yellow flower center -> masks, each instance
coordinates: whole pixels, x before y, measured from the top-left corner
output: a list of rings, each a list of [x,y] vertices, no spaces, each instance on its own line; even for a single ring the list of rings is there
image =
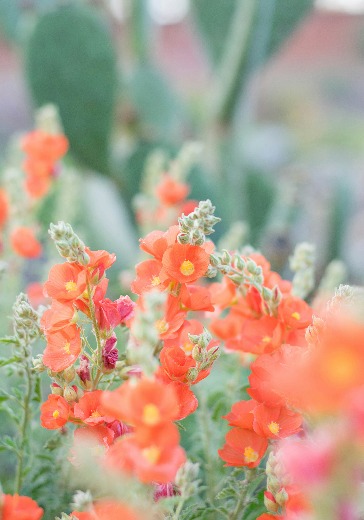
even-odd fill
[[[158,408],[155,404],[150,403],[144,406],[143,411],[142,418],[144,423],[149,426],[153,426],[157,425],[160,421],[160,412]]]
[[[158,286],[159,284],[160,286],[161,281],[159,277],[157,276],[153,276],[153,277],[151,281],[151,285],[154,287]]]
[[[347,349],[336,349],[336,351],[332,351],[324,361],[324,373],[331,383],[338,385],[346,385],[356,379],[358,372],[358,365],[356,357],[352,353],[347,351]]]
[[[155,323],[155,326],[159,334],[163,334],[163,333],[167,332],[168,328],[168,323],[163,319],[159,320],[158,319]]]
[[[59,417],[60,413],[58,410],[55,410],[52,415],[54,419],[57,419]]]
[[[268,426],[268,428],[272,434],[277,435],[279,433],[280,429],[280,427],[278,423],[272,421]]]
[[[185,276],[188,276],[194,273],[195,269],[194,265],[190,260],[186,260],[181,264],[180,268],[180,272]]]
[[[68,342],[67,341],[64,345],[64,350],[67,354],[71,354],[70,347],[70,343]]]
[[[291,316],[293,316],[291,317],[297,320],[300,320],[301,316],[300,313],[296,312],[293,312]]]
[[[159,459],[161,454],[160,450],[156,445],[155,447],[154,445],[149,447],[142,450],[142,454],[147,461],[151,464],[153,465],[157,463]]]
[[[244,458],[246,463],[253,463],[257,460],[259,456],[258,454],[252,447],[248,446],[244,449]]]
[[[65,283],[65,287],[67,292],[77,291],[77,284],[73,281],[69,281]]]
[[[96,418],[101,417],[101,414],[96,410],[92,412],[91,417]]]
[[[270,342],[272,338],[268,336],[264,336],[262,340],[263,343],[268,343]]]
[[[187,342],[182,345],[182,348],[186,354],[191,354],[192,350],[193,350],[194,346],[191,342]]]

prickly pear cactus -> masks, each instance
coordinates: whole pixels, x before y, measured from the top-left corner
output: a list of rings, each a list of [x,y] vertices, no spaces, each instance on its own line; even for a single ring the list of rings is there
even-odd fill
[[[89,7],[77,5],[69,5],[50,12],[40,18],[30,38],[26,60],[28,81],[35,105],[40,106],[49,102],[55,103],[59,108],[65,132],[70,141],[70,148],[76,158],[87,167],[104,173],[108,173],[108,148],[113,116],[116,87],[116,60],[111,37],[100,16]]]

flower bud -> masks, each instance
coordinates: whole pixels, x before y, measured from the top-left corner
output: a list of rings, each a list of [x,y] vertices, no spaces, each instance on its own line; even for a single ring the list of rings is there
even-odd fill
[[[198,371],[197,369],[192,367],[187,372],[186,377],[188,381],[192,383],[197,379],[198,375]]]
[[[76,372],[73,366],[70,366],[62,372],[62,376],[65,382],[69,383],[73,381],[74,377],[75,379]]]
[[[104,368],[108,371],[114,369],[118,360],[118,350],[116,347],[117,339],[115,335],[113,335],[106,341],[102,351],[102,357]]]
[[[77,392],[73,389],[75,388],[71,387],[68,386],[64,388],[63,396],[68,403],[71,403],[77,400]]]
[[[63,396],[63,389],[56,383],[52,383],[51,386],[51,393],[55,395]]]
[[[264,494],[264,504],[267,510],[274,513],[278,511],[279,510],[279,506],[276,501],[274,496],[271,492],[267,491],[265,491]]]
[[[278,493],[277,492],[275,496],[276,502],[280,505],[278,506],[284,507],[289,497],[287,492],[283,486]]]
[[[82,490],[77,490],[74,495],[72,500],[71,507],[74,510],[81,511],[79,512],[86,511],[87,511],[91,509],[93,502],[93,498],[91,493],[88,489],[86,492],[80,491]]]
[[[85,245],[73,230],[70,224],[61,221],[56,224],[50,224],[49,234],[54,242],[59,253],[59,254],[69,262],[75,262],[85,266],[89,263],[90,259],[85,250]]]
[[[43,355],[40,354],[36,356],[38,357],[32,359],[33,367],[34,371],[38,373],[41,373],[46,370],[47,367],[43,364]]]

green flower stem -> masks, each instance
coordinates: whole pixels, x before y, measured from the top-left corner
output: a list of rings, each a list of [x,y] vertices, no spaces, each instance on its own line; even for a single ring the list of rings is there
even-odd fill
[[[97,346],[96,353],[97,367],[97,371],[93,383],[92,388],[96,389],[98,385],[104,374],[103,373],[100,366],[101,362],[102,352],[102,344],[101,340],[99,327],[96,319],[94,302],[93,302],[91,286],[88,280],[87,285],[87,290],[88,294],[89,302],[90,315]]]
[[[23,414],[20,428],[19,437],[19,451],[17,451],[17,457],[18,457],[14,490],[14,494],[19,494],[21,490],[23,479],[23,471],[25,450],[25,446],[27,438],[27,431],[31,416],[31,412],[30,403],[33,390],[33,375],[26,356],[26,363],[24,367],[26,372],[26,391],[24,399],[23,408]],[[24,354],[27,355],[26,348],[24,348]]]
[[[246,508],[250,501],[250,495],[248,492],[248,488],[249,484],[254,478],[256,474],[256,469],[247,469],[245,475],[246,475],[244,483],[245,483],[244,489],[242,491],[239,495],[235,508],[231,516],[230,515],[230,520],[238,520],[244,512]]]
[[[200,407],[198,415],[200,431],[204,450],[205,466],[205,470],[207,485],[207,492],[208,498],[211,504],[214,504],[215,496],[216,484],[214,462],[211,449],[211,445],[210,441],[212,435],[210,426],[210,422],[207,409],[206,404],[202,398],[200,401]]]
[[[185,500],[182,496],[173,515],[172,520],[178,520],[181,512],[185,502]]]

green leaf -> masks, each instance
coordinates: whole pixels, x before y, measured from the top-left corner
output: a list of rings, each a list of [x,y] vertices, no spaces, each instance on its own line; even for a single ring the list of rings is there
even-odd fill
[[[32,400],[37,402],[40,403],[42,402],[41,385],[41,380],[39,375],[37,375],[34,391],[34,396]]]
[[[46,14],[40,18],[29,41],[27,49],[27,75],[32,95],[37,106],[52,102],[58,106],[65,132],[70,142],[70,148],[79,161],[91,169],[105,173],[109,172],[108,155],[109,142],[114,111],[117,79],[116,58],[111,37],[99,14],[86,6],[74,4],[61,7]]]
[[[156,69],[149,65],[142,65],[136,71],[132,77],[128,86],[128,94],[147,135],[153,136],[153,138],[169,140],[179,134],[181,127],[181,122],[184,118],[182,104],[164,76]]]
[[[0,358],[0,368],[12,364],[21,362],[23,360],[19,357],[15,356],[11,358]]]
[[[0,338],[0,343],[7,344],[18,345],[19,343],[18,339],[16,337],[12,336],[5,336],[7,337]]]

